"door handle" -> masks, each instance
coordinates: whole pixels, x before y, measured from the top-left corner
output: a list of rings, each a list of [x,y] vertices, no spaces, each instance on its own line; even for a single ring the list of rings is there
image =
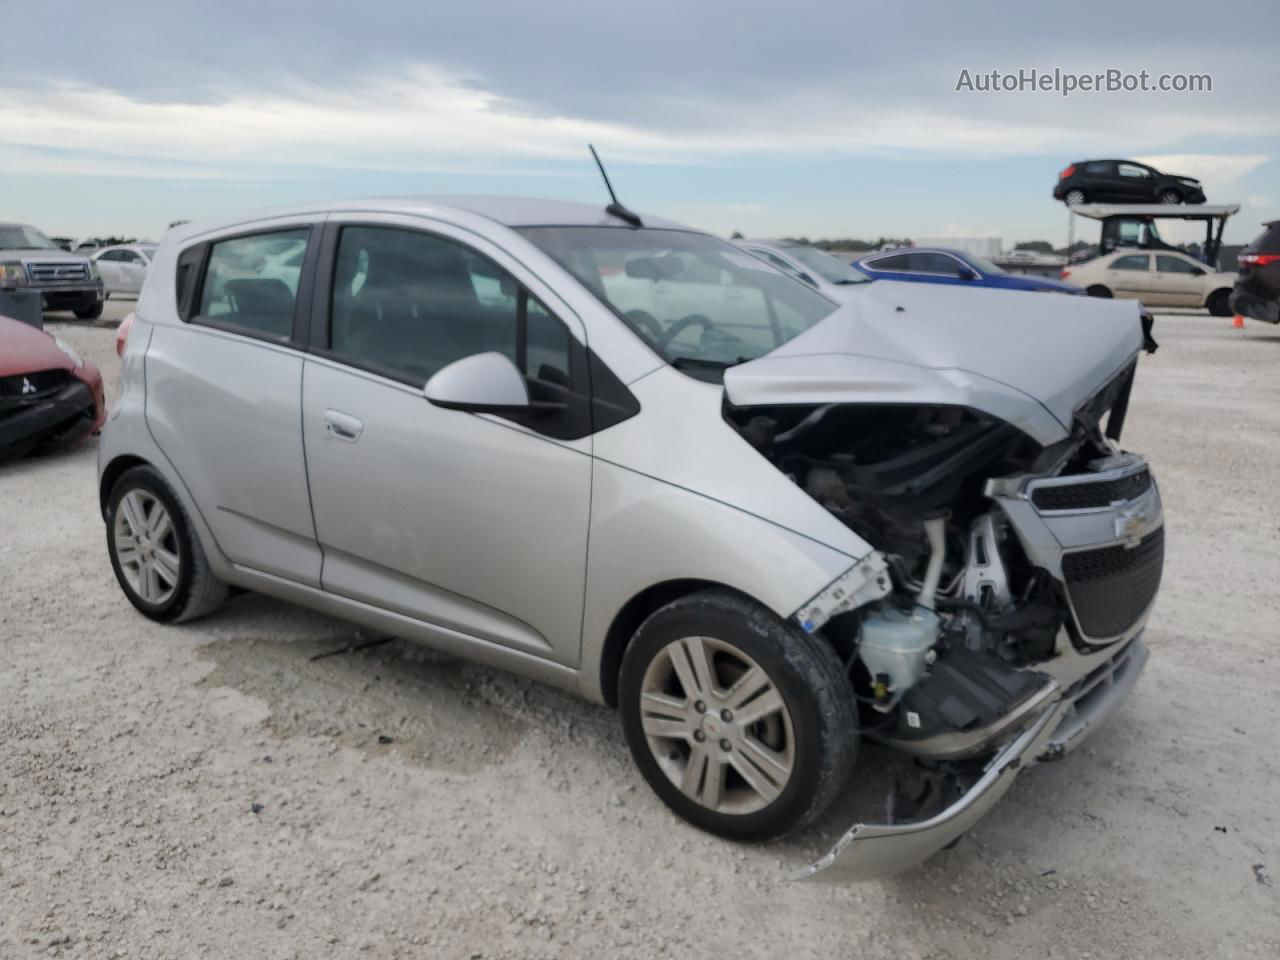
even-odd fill
[[[356,417],[334,410],[326,410],[324,416],[325,429],[331,435],[339,439],[349,442],[356,442],[363,431],[363,423]]]

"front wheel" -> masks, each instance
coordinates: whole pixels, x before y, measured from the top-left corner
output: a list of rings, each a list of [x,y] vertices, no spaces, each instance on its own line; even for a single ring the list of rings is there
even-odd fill
[[[1111,290],[1105,286],[1101,285],[1091,285],[1086,290],[1087,295],[1100,298],[1112,298],[1113,294]]]
[[[227,586],[211,572],[206,556],[184,509],[159,473],[149,466],[139,466],[126,471],[114,485],[108,500],[106,518],[108,549],[115,576],[129,601],[146,616],[159,622],[177,622],[202,616],[217,607],[227,596]]]
[[[1158,196],[1158,201],[1162,204],[1169,205],[1180,204],[1182,201],[1181,196],[1176,190],[1168,189],[1161,192]]]
[[[78,319],[85,320],[90,320],[100,318],[103,312],[104,306],[101,301],[89,307],[79,308],[74,309],[74,314]]]
[[[829,806],[851,771],[858,746],[857,712],[853,691],[839,658],[821,639],[804,634],[754,602],[725,591],[708,591],[679,599],[658,610],[643,623],[623,656],[619,689],[622,724],[635,762],[653,790],[674,812],[697,827],[734,840],[765,840],[785,834],[811,821]]]

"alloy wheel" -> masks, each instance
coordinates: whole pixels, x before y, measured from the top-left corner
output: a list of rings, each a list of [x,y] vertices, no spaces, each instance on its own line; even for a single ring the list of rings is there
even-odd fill
[[[1085,195],[1083,191],[1078,189],[1073,189],[1067,193],[1065,198],[1066,202],[1069,206],[1073,206],[1081,204],[1085,202]]]
[[[142,489],[133,489],[122,498],[117,509],[112,533],[116,554],[122,573],[130,588],[146,603],[156,605],[164,604],[172,597],[178,586],[182,566],[176,531],[167,509],[156,497]]]
[[[650,661],[642,680],[640,698],[641,725],[649,748],[662,771],[684,794],[704,808],[720,813],[740,815],[759,811],[777,799],[789,782],[795,761],[795,737],[791,717],[776,684],[754,660],[730,644],[710,637],[687,637],[669,643]]]

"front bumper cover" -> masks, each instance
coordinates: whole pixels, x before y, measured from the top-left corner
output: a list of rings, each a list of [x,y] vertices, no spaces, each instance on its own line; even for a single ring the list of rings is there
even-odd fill
[[[847,831],[827,854],[807,868],[800,879],[814,878],[828,883],[885,878],[916,867],[971,829],[1008,791],[1019,773],[1038,763],[1058,759],[1079,746],[1096,727],[1129,696],[1150,655],[1142,639],[1135,639],[1120,651],[1082,675],[1066,690],[1053,681],[1061,695],[1029,725],[994,755],[976,782],[957,801],[927,820],[900,824],[857,824]],[[1093,666],[1093,657],[1075,666]]]
[[[100,425],[100,401],[90,384],[75,378],[57,394],[39,403],[0,417],[0,459],[18,455],[43,444],[55,441],[63,442],[75,439]]]

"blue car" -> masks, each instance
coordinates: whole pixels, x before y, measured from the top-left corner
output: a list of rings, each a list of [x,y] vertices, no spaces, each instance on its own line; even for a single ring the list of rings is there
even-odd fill
[[[874,279],[961,285],[988,288],[1083,295],[1082,288],[1051,278],[1011,274],[982,258],[954,249],[917,247],[872,254],[852,263]]]

